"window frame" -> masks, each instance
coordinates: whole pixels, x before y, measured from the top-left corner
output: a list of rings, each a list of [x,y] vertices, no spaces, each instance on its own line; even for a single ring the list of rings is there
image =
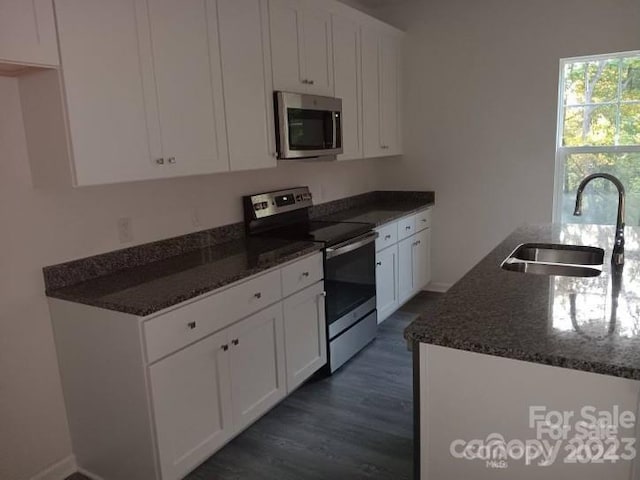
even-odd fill
[[[613,53],[561,58],[559,64],[558,98],[555,164],[554,173],[554,188],[552,222],[557,223],[562,223],[562,205],[565,170],[565,157],[570,154],[607,153],[640,153],[640,145],[583,146],[563,146],[565,107],[564,101],[565,81],[565,66],[570,63],[609,60],[631,57],[640,55],[640,50]],[[615,102],[606,102],[610,104],[616,104],[620,102],[619,95]]]

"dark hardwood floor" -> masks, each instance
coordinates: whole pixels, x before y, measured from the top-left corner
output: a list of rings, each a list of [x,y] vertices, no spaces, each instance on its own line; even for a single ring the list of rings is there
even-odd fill
[[[431,310],[439,298],[440,294],[420,293],[380,326],[377,339],[335,374],[330,377],[308,382],[287,398],[270,412],[209,459],[186,478],[192,480],[349,480],[353,479],[400,480],[411,479],[413,470],[413,436],[412,359],[403,336],[403,329],[420,313]],[[86,480],[82,475],[77,474],[66,480]]]

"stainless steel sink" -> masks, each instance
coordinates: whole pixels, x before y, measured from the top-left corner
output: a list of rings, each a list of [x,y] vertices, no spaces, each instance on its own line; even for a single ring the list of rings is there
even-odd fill
[[[501,268],[511,271],[536,274],[583,277],[594,277],[601,274],[601,269],[604,259],[604,250],[596,247],[555,244],[527,243],[518,246],[506,260],[502,263]]]

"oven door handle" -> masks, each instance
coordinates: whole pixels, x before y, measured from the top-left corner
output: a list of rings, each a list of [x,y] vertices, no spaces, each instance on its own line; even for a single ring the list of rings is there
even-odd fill
[[[370,232],[366,234],[333,247],[326,248],[326,258],[329,259],[351,252],[364,246],[375,241],[378,236],[378,232]]]

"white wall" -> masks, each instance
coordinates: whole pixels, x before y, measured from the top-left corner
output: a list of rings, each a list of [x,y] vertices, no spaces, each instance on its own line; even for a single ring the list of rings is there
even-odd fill
[[[240,195],[289,186],[310,185],[317,203],[367,191],[377,188],[377,160],[290,165],[278,169],[80,189],[38,190],[32,188],[16,79],[0,77],[0,222],[2,229],[0,245],[0,480],[23,480],[70,455],[71,449],[41,271],[43,266],[120,248],[116,227],[117,218],[128,216],[133,219],[134,243],[141,243],[242,220]],[[199,219],[200,226],[194,226],[194,211]]]
[[[389,186],[436,190],[436,208],[434,214],[434,283],[452,283],[458,279],[497,243],[520,224],[551,221],[552,209],[559,58],[563,57],[640,49],[640,2],[636,0],[415,0],[379,11],[383,19],[407,28],[405,80],[406,84],[405,153],[404,168],[388,168]]]

